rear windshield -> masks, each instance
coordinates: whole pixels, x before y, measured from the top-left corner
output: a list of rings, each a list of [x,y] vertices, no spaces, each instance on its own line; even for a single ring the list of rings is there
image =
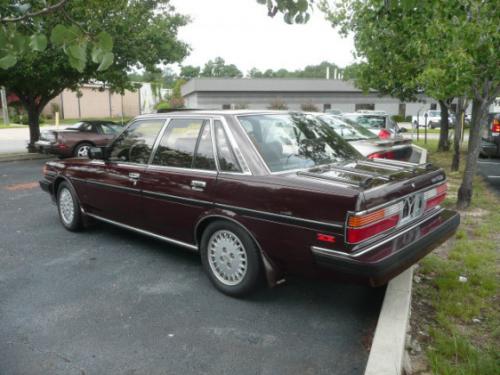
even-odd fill
[[[238,119],[270,170],[274,172],[314,167],[320,165],[344,162],[362,157],[359,153],[326,124],[318,119],[311,116],[289,113],[291,114],[264,114],[239,116]]]
[[[341,119],[337,117],[333,116],[325,115],[321,115],[320,119],[327,123],[332,129],[344,139],[348,141],[362,140],[369,139],[378,138],[375,134],[363,127],[348,119]]]
[[[345,115],[346,118],[353,121],[359,125],[363,126],[365,128],[372,128],[381,129],[385,128],[386,121],[386,117],[385,116],[373,115]]]

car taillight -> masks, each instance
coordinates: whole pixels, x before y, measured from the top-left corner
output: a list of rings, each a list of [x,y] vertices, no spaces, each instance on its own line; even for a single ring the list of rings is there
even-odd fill
[[[367,156],[367,157],[371,159],[380,158],[391,159],[395,159],[395,153],[392,151],[388,151],[384,152],[376,152]]]
[[[347,242],[352,244],[361,242],[394,227],[398,224],[402,206],[400,202],[367,214],[353,214],[348,217],[346,235]]]
[[[500,120],[498,119],[494,119],[492,123],[491,131],[494,133],[500,133]]]
[[[412,219],[417,219],[422,213],[435,207],[442,203],[446,196],[447,190],[447,182],[421,193],[415,193],[413,202],[418,202],[418,197],[421,197],[424,209],[418,208],[423,206],[412,204],[413,208],[410,209],[408,205],[408,197],[403,198],[402,201],[372,212],[360,214],[360,213],[348,213],[346,232],[346,241],[351,244],[356,244],[388,230],[396,227],[400,222],[406,224]]]
[[[436,187],[426,191],[424,194],[425,209],[426,211],[431,209],[437,206],[443,202],[446,197],[448,187],[446,182],[443,184]]]
[[[391,137],[391,132],[386,129],[381,129],[378,134],[379,138],[383,139],[387,139]]]

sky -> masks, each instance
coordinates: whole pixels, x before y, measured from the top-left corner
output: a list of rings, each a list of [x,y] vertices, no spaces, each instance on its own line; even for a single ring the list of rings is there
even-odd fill
[[[183,61],[182,65],[191,65],[202,66],[210,59],[220,56],[228,63],[234,64],[246,74],[253,66],[261,70],[284,68],[288,70],[302,69],[307,65],[316,65],[323,61],[331,62],[343,67],[353,62],[352,52],[354,48],[352,38],[342,38],[330,25],[319,10],[314,10],[308,23],[304,25],[289,25],[284,22],[281,13],[272,18],[267,16],[267,7],[259,4],[254,0],[171,0],[177,11],[191,17],[192,22],[179,30],[179,38],[189,44],[192,50],[189,56]]]

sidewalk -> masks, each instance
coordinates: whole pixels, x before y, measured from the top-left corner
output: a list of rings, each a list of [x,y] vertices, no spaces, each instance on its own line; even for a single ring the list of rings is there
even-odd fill
[[[29,138],[29,129],[27,126],[24,128],[4,128],[0,129],[0,154],[5,153],[26,153],[26,148]],[[47,130],[58,129],[64,129],[69,125],[60,125],[58,128],[53,125],[49,125],[41,127],[42,132]]]

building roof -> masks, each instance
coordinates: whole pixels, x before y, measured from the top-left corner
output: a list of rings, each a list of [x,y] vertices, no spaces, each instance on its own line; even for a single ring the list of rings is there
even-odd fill
[[[189,81],[181,87],[181,94],[185,96],[198,92],[302,92],[354,92],[359,93],[363,91],[355,87],[352,81],[317,79],[301,79],[261,78],[257,79],[247,78],[196,78]]]

